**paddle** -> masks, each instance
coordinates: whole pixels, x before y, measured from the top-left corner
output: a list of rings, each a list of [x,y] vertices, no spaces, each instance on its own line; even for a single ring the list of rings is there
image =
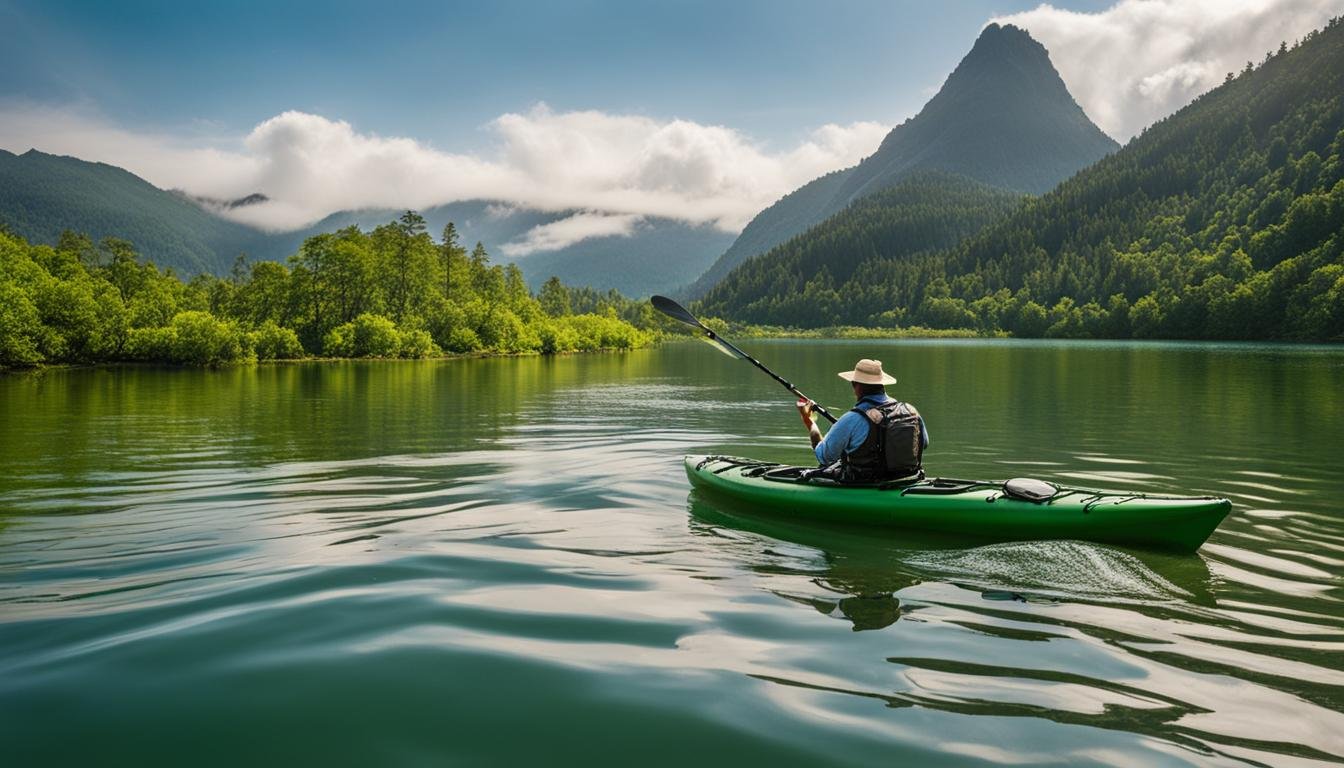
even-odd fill
[[[730,356],[748,361],[782,385],[798,398],[813,402],[812,409],[832,423],[837,421],[824,407],[812,401],[788,381],[772,371],[763,364],[717,334],[677,302],[664,296],[655,295],[650,298],[655,309],[676,320],[699,330],[719,349]]]

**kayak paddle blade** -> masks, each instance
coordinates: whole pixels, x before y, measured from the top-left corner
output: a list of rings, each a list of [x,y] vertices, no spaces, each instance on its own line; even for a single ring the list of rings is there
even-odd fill
[[[660,312],[678,321],[698,328],[705,329],[705,327],[696,317],[674,300],[660,295],[653,295],[650,300],[654,308]]]

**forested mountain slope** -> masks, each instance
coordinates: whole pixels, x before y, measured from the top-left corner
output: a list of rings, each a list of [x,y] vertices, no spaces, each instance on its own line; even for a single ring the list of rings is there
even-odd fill
[[[743,263],[708,293],[698,307],[705,314],[762,324],[818,327],[845,324],[891,325],[898,317],[881,314],[890,308],[879,304],[855,304],[856,297],[835,289],[854,280],[857,271],[877,263],[948,248],[1009,213],[1022,203],[1026,196],[954,175],[924,170],[911,175],[891,187],[864,198],[800,236]]]
[[[694,298],[702,295],[739,263],[807,230],[864,196],[882,190],[917,170],[935,170],[957,174],[1007,189],[1040,194],[1117,148],[1117,144],[1094,125],[1073,99],[1042,46],[1017,26],[990,24],[922,112],[890,131],[876,152],[856,166],[815,180],[759,214],[723,256],[688,291]]]
[[[145,256],[185,274],[226,272],[239,252],[247,252],[263,258],[282,258],[285,254],[270,254],[270,235],[217,216],[185,196],[163,190],[118,167],[30,150],[19,156],[0,149],[0,222],[32,242],[55,243],[64,229],[83,231],[98,241],[107,236],[132,241]],[[301,237],[293,239],[291,254],[301,241]]]
[[[909,324],[1007,329],[1021,335],[1259,339],[1344,339],[1344,25],[1337,19],[1292,47],[1286,46],[1152,127],[1119,150],[949,251],[902,260],[869,259],[838,290],[857,310],[841,317],[841,322],[868,322],[876,306]],[[805,289],[827,288],[826,276],[818,275]],[[802,312],[791,323],[811,322]]]

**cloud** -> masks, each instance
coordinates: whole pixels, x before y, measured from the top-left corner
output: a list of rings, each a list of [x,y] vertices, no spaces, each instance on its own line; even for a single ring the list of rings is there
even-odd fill
[[[1221,83],[1228,72],[1239,72],[1248,60],[1259,64],[1267,52],[1325,25],[1329,18],[1344,11],[1342,0],[1123,0],[1098,13],[1074,12],[1043,4],[1032,10],[991,20],[1025,28],[1049,50],[1051,58],[1076,100],[1099,127],[1122,142]]]
[[[888,128],[872,122],[822,126],[792,148],[773,152],[728,127],[594,111],[555,112],[542,103],[526,112],[505,114],[488,124],[494,148],[484,156],[445,152],[410,138],[363,133],[347,122],[292,110],[263,121],[243,137],[219,137],[206,141],[163,134],[137,134],[113,126],[84,110],[0,104],[0,146],[21,152],[30,147],[120,165],[158,185],[226,200],[259,191],[270,201],[229,211],[231,217],[267,229],[295,229],[335,211],[364,208],[422,208],[462,200],[487,198],[508,206],[554,211],[580,209],[587,212],[530,235],[515,247],[535,250],[571,243],[578,232],[613,235],[618,224],[628,229],[637,218],[657,216],[736,231],[761,209],[814,177],[855,163],[875,149]]]
[[[255,176],[258,167],[255,160],[229,148],[229,140],[179,137],[164,133],[134,133],[109,124],[87,105],[56,107],[28,102],[0,102],[0,148],[19,153],[35,148],[48,153],[70,155],[86,160],[105,162],[126,168],[164,188],[188,188],[194,193],[214,197],[237,197],[234,193]]]
[[[613,236],[628,237],[634,234],[636,226],[643,221],[643,217],[631,214],[609,214],[594,212],[582,212],[557,221],[534,227],[519,240],[504,244],[501,249],[505,256],[520,257],[539,252],[557,250],[588,239]]]

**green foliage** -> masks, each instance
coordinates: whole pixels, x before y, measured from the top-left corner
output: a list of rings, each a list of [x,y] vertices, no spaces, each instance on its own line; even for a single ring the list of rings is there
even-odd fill
[[[652,340],[652,336],[646,331],[642,331],[612,315],[583,314],[557,318],[554,322],[562,337],[571,335],[577,338],[574,349],[581,350],[612,349],[630,349],[648,345]]]
[[[287,264],[238,260],[229,279],[198,275],[189,284],[139,259],[129,242],[108,238],[95,248],[87,237],[66,233],[55,248],[31,245],[15,235],[0,232],[0,367],[20,367],[52,362],[139,361],[211,366],[257,359],[293,359],[316,353],[341,357],[429,357],[444,353],[524,353],[631,347],[651,343],[657,332],[638,329],[618,316],[618,312],[654,329],[656,322],[646,304],[632,302],[616,294],[578,293],[604,315],[549,318],[515,266],[492,265],[482,245],[469,256],[460,247],[436,245],[429,238],[418,215],[409,211],[396,221],[366,233],[354,227],[310,237]],[[568,297],[571,290],[556,282],[550,293]]]
[[[323,352],[328,356],[335,357],[397,357],[402,347],[402,338],[392,320],[380,315],[365,313],[360,315],[352,321],[336,327],[329,331],[324,338]]]
[[[16,367],[33,365],[43,360],[42,348],[49,345],[43,338],[46,332],[35,305],[19,286],[10,281],[0,281],[0,367]]]
[[[303,358],[304,354],[303,348],[294,330],[277,325],[274,321],[268,320],[251,333],[250,342],[259,360],[278,360]]]
[[[176,330],[173,326],[159,327],[134,328],[130,330],[124,356],[125,359],[140,361],[177,362],[177,347]]]
[[[539,293],[538,299],[542,309],[546,314],[552,317],[559,317],[571,314],[573,310],[569,291],[561,282],[558,277],[551,276],[543,285]]]
[[[360,315],[349,325],[351,329],[351,342],[353,346],[353,356],[366,357],[392,357],[397,355],[401,348],[401,336],[392,320],[383,316],[365,313]]]
[[[884,325],[901,286],[889,274],[902,262],[924,263],[930,250],[949,247],[1013,210],[1024,199],[1019,194],[998,190],[966,178],[937,173],[920,173],[862,200],[809,232],[744,264],[705,296],[698,306],[701,313],[754,323],[811,327],[845,324]],[[963,299],[950,299],[947,281],[931,282],[920,318],[937,327],[975,327],[975,317],[969,316]]]
[[[253,356],[249,337],[235,325],[218,319],[206,312],[196,311],[186,311],[173,316],[171,327],[173,332],[172,347],[172,361],[186,364],[211,366],[246,360]]]
[[[888,326],[894,322],[945,328],[971,326],[988,333],[1008,330],[1017,336],[1341,340],[1339,268],[1344,267],[1344,24],[1337,19],[1299,44],[1283,50],[1153,126],[1118,151],[973,233],[961,229],[959,242],[928,245],[929,237],[908,226],[919,221],[917,200],[863,201],[770,253],[742,265],[705,297],[701,311],[743,321],[810,327],[844,324]],[[944,215],[972,223],[974,208],[951,208]],[[874,239],[901,230],[900,243],[874,246]],[[924,223],[938,225],[937,209]]]
[[[423,358],[435,356],[442,353],[428,332],[421,329],[413,329],[402,334],[399,356],[406,358]]]
[[[473,328],[463,326],[453,327],[446,337],[445,349],[450,352],[459,353],[471,353],[483,349],[483,345],[478,334]]]

